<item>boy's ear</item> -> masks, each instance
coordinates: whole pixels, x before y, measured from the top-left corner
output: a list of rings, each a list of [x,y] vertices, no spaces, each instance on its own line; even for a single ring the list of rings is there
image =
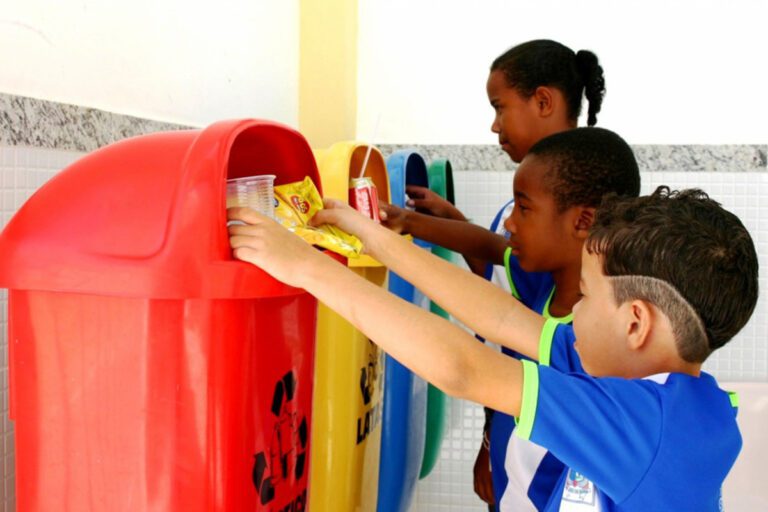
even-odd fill
[[[541,117],[549,117],[554,111],[555,105],[554,107],[555,100],[552,89],[546,86],[538,86],[535,90],[532,98],[535,102],[538,112]]]
[[[653,315],[654,311],[648,302],[638,299],[636,299],[626,304],[627,310],[626,334],[627,346],[630,350],[635,351],[641,349],[646,343],[652,330]]]
[[[589,231],[594,222],[596,209],[592,207],[578,207],[574,223],[574,227],[578,237],[586,239],[589,233]]]

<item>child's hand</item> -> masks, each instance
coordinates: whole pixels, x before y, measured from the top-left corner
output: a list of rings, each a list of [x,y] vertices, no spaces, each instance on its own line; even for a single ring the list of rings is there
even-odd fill
[[[310,225],[316,227],[325,224],[329,224],[334,225],[346,232],[357,237],[365,243],[367,234],[376,224],[370,219],[340,200],[327,198],[324,201],[324,209],[318,211],[309,222]]]
[[[490,505],[495,505],[495,500],[492,485],[492,478],[490,469],[489,452],[485,445],[481,445],[480,449],[473,468],[474,482],[474,489],[476,494],[485,502]]]
[[[298,278],[303,274],[302,267],[310,262],[313,257],[317,257],[320,253],[299,237],[286,229],[273,220],[248,208],[234,207],[227,210],[228,220],[244,221],[247,225],[233,225],[229,227],[230,241],[235,258],[254,264],[281,281],[292,286],[301,287]]]
[[[427,213],[437,217],[464,221],[466,218],[456,207],[436,193],[427,188],[413,185],[406,186],[406,192],[410,198],[406,204],[413,207],[418,211],[422,213]]]
[[[407,234],[407,216],[409,211],[387,203],[379,202],[381,224],[398,234]]]

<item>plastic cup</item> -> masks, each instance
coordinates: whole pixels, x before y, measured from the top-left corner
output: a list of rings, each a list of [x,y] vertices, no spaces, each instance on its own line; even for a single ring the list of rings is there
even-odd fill
[[[274,183],[275,175],[259,175],[247,177],[227,179],[226,204],[227,208],[235,206],[241,206],[248,207],[258,212],[271,218],[274,218]]]

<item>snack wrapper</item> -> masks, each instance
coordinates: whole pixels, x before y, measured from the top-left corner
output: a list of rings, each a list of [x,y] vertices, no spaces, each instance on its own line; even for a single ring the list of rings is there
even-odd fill
[[[322,225],[318,227],[314,227],[307,224],[317,211],[323,209],[323,201],[313,182],[310,177],[306,177],[303,181],[280,185],[274,187],[274,192],[277,202],[274,213],[277,221],[289,230],[300,236],[309,243],[332,251],[350,258],[357,258],[362,253],[362,242],[357,238],[332,225]]]

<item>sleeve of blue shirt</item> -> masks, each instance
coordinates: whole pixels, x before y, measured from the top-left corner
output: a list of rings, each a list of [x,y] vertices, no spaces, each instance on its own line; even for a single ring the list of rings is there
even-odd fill
[[[524,361],[524,384],[522,408],[515,434],[524,439],[528,439],[546,448],[569,467],[584,475],[616,502],[620,502],[630,495],[640,482],[653,461],[659,445],[663,418],[661,399],[653,383],[648,381],[613,378],[594,378],[584,373],[573,347],[573,331],[570,326],[559,324],[551,330],[550,367]],[[543,333],[542,344],[547,339]]]
[[[574,348],[575,337],[572,324],[562,324],[553,319],[547,319],[542,330],[539,345],[539,360],[540,364],[554,368],[566,373],[574,372],[579,373],[585,373],[577,353]]]

